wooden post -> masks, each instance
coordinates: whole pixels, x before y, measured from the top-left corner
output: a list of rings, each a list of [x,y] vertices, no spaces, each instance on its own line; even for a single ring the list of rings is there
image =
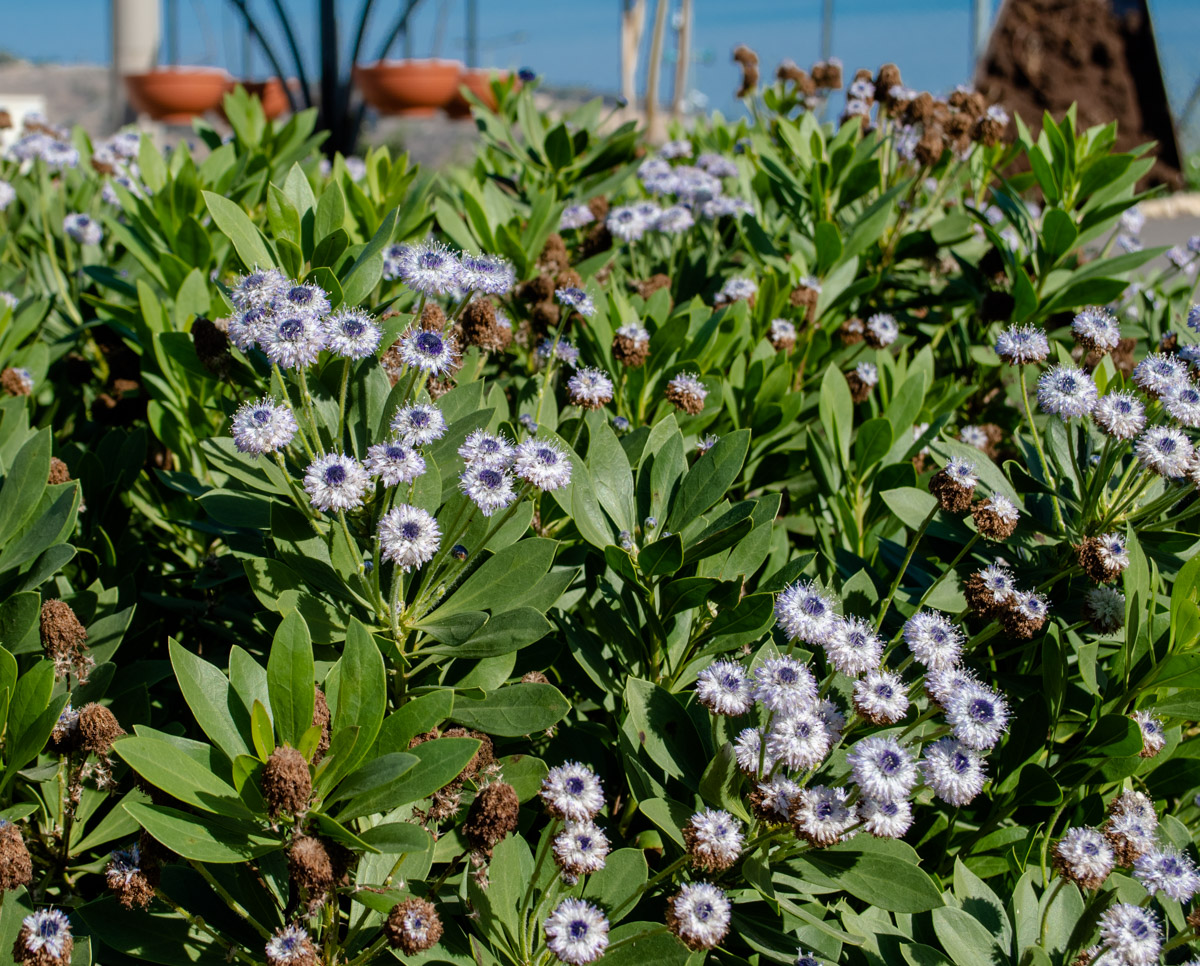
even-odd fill
[[[652,36],[648,66],[645,111],[647,135],[652,141],[661,138],[662,134],[657,129],[660,123],[658,115],[658,94],[662,55],[663,42],[666,24],[666,16],[671,0],[657,0],[654,30]]]
[[[672,104],[672,116],[677,119],[682,117],[684,100],[687,90],[690,56],[691,19],[693,8],[692,0],[682,0],[679,18],[679,25],[677,43],[677,57]]]
[[[636,96],[636,72],[638,60],[638,53],[645,24],[646,0],[623,0],[621,20],[621,59],[620,63],[621,79],[620,90],[627,104],[633,106]]]

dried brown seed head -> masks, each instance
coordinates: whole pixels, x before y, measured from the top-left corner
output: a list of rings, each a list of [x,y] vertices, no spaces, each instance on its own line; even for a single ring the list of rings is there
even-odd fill
[[[18,826],[5,821],[0,827],[0,893],[12,891],[31,882],[32,878],[32,867],[31,858]]]
[[[443,927],[435,906],[426,900],[412,897],[393,907],[384,923],[384,932],[388,945],[401,951],[406,955],[415,955],[435,945],[442,936]]]
[[[299,815],[307,811],[312,792],[311,778],[308,764],[301,753],[293,748],[279,747],[272,753],[263,769],[261,781],[263,795],[271,817],[277,817],[281,814]]]
[[[480,789],[471,805],[461,829],[462,834],[475,850],[489,855],[496,844],[508,834],[516,829],[520,807],[518,797],[512,786],[504,782],[494,782]]]
[[[292,882],[298,887],[306,890],[311,901],[323,896],[335,882],[333,863],[332,859],[322,840],[312,836],[299,836],[292,843],[287,852],[289,872]]]
[[[86,705],[79,711],[78,727],[81,743],[84,749],[97,755],[107,755],[116,739],[126,734],[111,711],[107,708],[94,702]]]

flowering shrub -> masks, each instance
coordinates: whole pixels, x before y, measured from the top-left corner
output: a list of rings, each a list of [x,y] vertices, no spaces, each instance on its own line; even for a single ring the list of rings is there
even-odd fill
[[[823,92],[844,86],[840,65],[786,66],[765,89],[753,51],[737,50],[754,122],[709,119],[655,151],[628,125],[604,135],[599,103],[556,120],[534,110],[531,89],[498,82],[498,112],[476,112],[482,142],[470,167],[429,175],[382,150],[321,165],[311,113],[271,126],[244,94],[226,99],[232,139],[199,124],[205,159],[124,133],[97,145],[37,121],[0,165],[0,690],[0,941],[17,962],[466,963],[718,963],[1133,964],[1185,962],[1197,934],[1195,723],[1200,717],[1197,497],[1195,249],[1135,288],[1129,275],[1159,253],[1138,246],[1135,185],[1150,162],[1111,152],[1114,132],[1046,119],[1038,136],[966,90],[943,101],[905,89],[893,65],[850,80],[847,113],[836,126],[815,119]]]

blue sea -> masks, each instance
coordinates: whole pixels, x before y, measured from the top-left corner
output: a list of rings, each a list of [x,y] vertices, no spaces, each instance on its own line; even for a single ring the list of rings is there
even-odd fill
[[[485,65],[508,68],[531,66],[555,87],[584,87],[610,93],[618,89],[618,39],[621,0],[476,0],[479,60]],[[832,52],[850,69],[895,61],[909,86],[944,92],[972,76],[970,0],[832,0]],[[759,52],[766,72],[786,57],[804,66],[820,57],[822,0],[694,0],[693,53],[688,87],[697,102],[729,114],[741,109],[732,96],[739,76],[729,58],[734,45],[745,42]],[[54,14],[53,29],[46,29],[47,4],[6,3],[0,47],[29,60],[104,63],[109,54],[108,4],[102,0],[48,0]],[[220,65],[240,74],[246,65],[259,76],[268,73],[266,59],[248,47],[240,18],[228,0],[163,0],[175,13],[175,41],[170,47],[179,63]],[[1200,0],[1150,0],[1172,108],[1178,118],[1200,79]],[[465,57],[468,0],[422,0],[416,6],[407,43],[413,56]],[[314,73],[317,0],[280,0]],[[407,0],[376,1],[363,46],[363,59],[375,59]],[[363,0],[339,0],[342,51],[349,51]],[[281,38],[271,0],[247,0],[269,38]],[[1188,148],[1200,151],[1200,102],[1188,123]],[[673,65],[664,70],[664,96],[669,96]],[[392,55],[400,56],[405,44],[397,42]]]

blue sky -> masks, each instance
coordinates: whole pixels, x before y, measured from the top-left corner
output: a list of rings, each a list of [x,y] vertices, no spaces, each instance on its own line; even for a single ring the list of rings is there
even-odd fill
[[[608,91],[616,90],[619,0],[478,0],[481,60],[498,67],[532,66],[554,85],[580,85]],[[969,0],[836,0],[832,51],[850,68],[896,61],[909,85],[942,92],[969,78]],[[766,67],[788,56],[805,66],[820,54],[820,0],[694,0],[695,21],[693,47],[699,61],[693,65],[691,86],[707,95],[712,108],[731,111],[737,74],[728,57],[733,45],[743,41],[758,50]],[[0,46],[29,59],[100,63],[109,59],[108,4],[105,0],[49,0],[45,3],[7,3]],[[242,62],[242,30],[228,0],[178,0],[180,62],[220,65],[238,71]],[[1171,95],[1178,111],[1200,75],[1195,53],[1200,47],[1200,0],[1151,0]],[[465,0],[423,0],[411,34],[415,56],[432,54],[440,36],[440,54],[461,59],[464,49]],[[314,55],[316,0],[283,0],[307,54]],[[400,0],[378,1],[365,48],[372,58],[377,52],[387,23],[401,6]],[[344,35],[356,24],[361,0],[338,0]],[[269,0],[249,0],[265,22],[271,22]],[[265,60],[255,55],[254,72],[266,74]],[[47,24],[48,8],[54,11],[53,26]]]

